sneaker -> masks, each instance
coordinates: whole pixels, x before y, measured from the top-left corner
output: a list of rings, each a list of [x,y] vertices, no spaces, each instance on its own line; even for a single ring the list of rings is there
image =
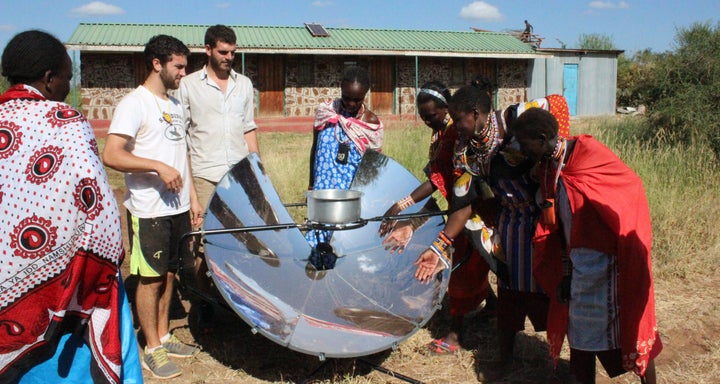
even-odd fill
[[[164,379],[170,379],[178,376],[182,373],[176,364],[169,360],[166,348],[159,348],[152,353],[144,353],[142,364],[143,368],[149,370],[155,378]]]
[[[162,347],[167,351],[167,355],[169,356],[181,358],[191,357],[198,353],[200,350],[198,347],[189,345],[181,342],[180,340],[173,335],[172,334],[166,342],[162,343]]]

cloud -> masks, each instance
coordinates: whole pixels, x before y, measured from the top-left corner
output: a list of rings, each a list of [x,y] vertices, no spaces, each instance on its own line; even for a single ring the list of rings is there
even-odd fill
[[[231,5],[232,4],[228,2],[224,2],[222,3],[218,3],[216,4],[216,8],[222,9],[226,9],[230,7]]]
[[[593,1],[588,4],[589,8],[601,9],[609,9],[614,7],[613,3],[609,2],[599,1]]]
[[[311,3],[312,6],[319,7],[331,6],[334,5],[333,1],[319,1],[319,0]]]
[[[460,17],[464,19],[472,20],[495,21],[503,20],[504,17],[497,8],[483,1],[475,1],[463,7],[460,12]]]
[[[99,1],[94,1],[79,7],[71,10],[71,14],[78,16],[102,16],[124,14],[125,12],[122,8],[109,4],[104,3]]]
[[[0,32],[5,32],[14,31],[16,28],[16,26],[11,24],[0,24]]]
[[[372,263],[372,259],[366,256],[362,255],[356,259],[359,267],[362,272],[364,272],[372,274],[376,273],[380,270],[380,266]]]
[[[613,2],[609,1],[593,1],[588,4],[589,8],[600,9],[614,9],[618,8],[623,9],[629,8],[629,4],[627,2],[623,1],[618,2],[617,4]]]

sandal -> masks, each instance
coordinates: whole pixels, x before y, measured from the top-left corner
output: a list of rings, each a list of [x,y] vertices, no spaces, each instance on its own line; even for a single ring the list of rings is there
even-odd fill
[[[462,348],[458,345],[448,344],[443,338],[439,338],[441,339],[436,339],[430,342],[427,346],[430,351],[432,355],[451,355],[457,353]]]

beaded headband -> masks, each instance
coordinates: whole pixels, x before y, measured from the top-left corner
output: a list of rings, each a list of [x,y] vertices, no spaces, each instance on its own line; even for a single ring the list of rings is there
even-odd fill
[[[431,95],[440,100],[443,104],[447,105],[447,101],[443,95],[441,93],[431,89],[421,88],[418,93],[425,93]]]

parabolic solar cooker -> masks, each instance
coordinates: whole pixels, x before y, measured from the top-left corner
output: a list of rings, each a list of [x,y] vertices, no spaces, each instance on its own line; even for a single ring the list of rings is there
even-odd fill
[[[210,276],[229,307],[258,333],[287,348],[320,357],[346,358],[364,356],[395,347],[422,327],[439,307],[447,288],[450,271],[445,269],[429,284],[420,283],[414,277],[416,259],[430,245],[444,225],[440,209],[419,213],[426,201],[419,202],[398,216],[382,217],[387,208],[416,188],[420,183],[411,173],[392,159],[374,151],[366,151],[349,191],[331,190],[308,191],[308,218],[300,225],[294,222],[267,175],[258,156],[253,153],[234,166],[219,182],[206,210],[207,214],[202,230],[185,235],[202,236]],[[383,246],[378,231],[381,221],[389,218],[419,220],[419,226],[402,253],[392,253]],[[303,233],[314,230],[333,231],[330,241],[311,248]]]

